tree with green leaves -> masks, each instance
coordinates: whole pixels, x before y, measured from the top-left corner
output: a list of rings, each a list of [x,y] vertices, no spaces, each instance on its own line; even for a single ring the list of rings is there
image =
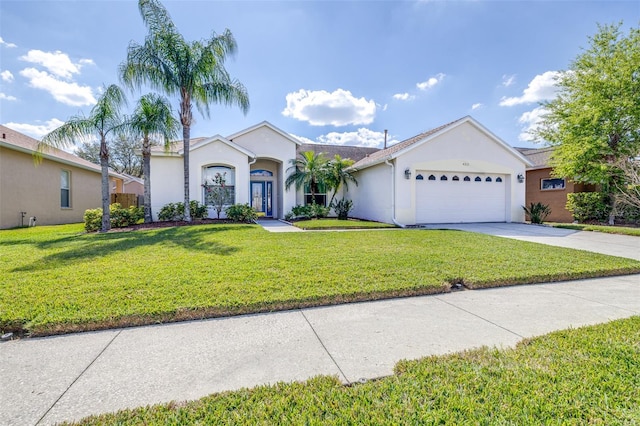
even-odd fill
[[[628,34],[622,34],[620,24],[599,26],[599,30],[590,40],[590,46],[577,56],[568,70],[561,73],[556,83],[559,90],[557,98],[544,104],[545,113],[539,127],[532,133],[538,141],[545,141],[556,147],[551,158],[554,176],[568,178],[576,182],[598,184],[613,202],[616,192],[625,187],[625,175],[619,165],[640,155],[640,28],[631,28]]]
[[[140,154],[140,141],[131,138],[124,134],[118,135],[114,138],[110,138],[107,142],[109,147],[109,167],[116,172],[138,177],[142,177],[142,157]],[[100,140],[81,141],[80,146],[76,147],[75,154],[79,157],[96,164],[100,164]]]
[[[229,30],[220,35],[213,33],[210,38],[200,41],[188,42],[178,31],[164,6],[157,0],[139,0],[139,9],[148,33],[143,44],[132,41],[128,47],[127,60],[119,66],[122,81],[131,88],[140,87],[146,84],[157,90],[170,96],[175,95],[179,96],[179,116],[183,131],[184,187],[185,221],[192,221],[189,207],[189,166],[190,132],[193,121],[192,104],[206,117],[210,117],[210,104],[221,103],[228,106],[238,105],[245,114],[249,108],[249,100],[247,90],[238,80],[232,79],[224,66],[227,56],[234,54],[237,48],[235,39]]]
[[[142,140],[142,170],[144,178],[144,220],[146,224],[152,221],[151,198],[151,171],[150,162],[152,145],[160,139],[167,150],[172,140],[178,133],[179,124],[173,113],[170,103],[165,97],[155,94],[146,94],[139,99],[133,114],[127,121],[127,128],[128,132],[133,138]]]
[[[287,190],[294,184],[297,190],[305,186],[309,187],[311,195],[312,203],[315,203],[315,196],[319,189],[320,184],[324,184],[329,173],[328,166],[328,161],[323,153],[317,153],[313,151],[306,151],[299,154],[297,158],[290,160],[290,166],[287,170],[289,174],[285,181],[285,185]]]
[[[343,186],[348,189],[348,183],[354,183],[357,187],[358,183],[356,179],[348,168],[354,164],[354,161],[350,159],[344,159],[339,155],[336,154],[333,159],[329,160],[327,166],[328,166],[327,175],[325,178],[325,183],[328,190],[332,190],[333,193],[328,206],[332,206],[336,195],[341,186]]]
[[[66,123],[44,136],[42,140],[38,145],[38,153],[43,152],[49,146],[60,148],[74,145],[79,138],[96,137],[100,140],[100,158],[102,190],[102,217],[101,232],[107,232],[110,228],[110,215],[109,208],[110,204],[109,181],[109,151],[107,141],[108,137],[122,128],[123,120],[121,113],[122,107],[126,105],[126,96],[120,87],[114,84],[105,88],[87,117],[83,115],[72,116]]]

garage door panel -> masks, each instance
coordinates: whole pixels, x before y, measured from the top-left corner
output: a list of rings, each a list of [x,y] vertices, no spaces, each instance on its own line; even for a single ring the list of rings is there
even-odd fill
[[[449,223],[472,222],[502,222],[506,220],[506,193],[505,176],[496,174],[473,174],[470,181],[464,181],[462,176],[457,182],[452,180],[454,174],[446,173],[448,180],[439,180],[443,173],[426,172],[418,172],[426,178],[416,181],[416,223]],[[437,176],[436,180],[428,180],[428,176],[432,175]],[[476,181],[475,177],[480,177],[482,181]],[[486,181],[487,176],[491,178],[491,182]],[[500,177],[501,183],[495,180]]]

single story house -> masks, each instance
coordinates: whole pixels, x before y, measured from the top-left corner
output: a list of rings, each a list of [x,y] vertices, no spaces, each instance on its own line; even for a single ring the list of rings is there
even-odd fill
[[[552,167],[548,164],[554,147],[546,147],[544,148],[516,148],[533,164],[526,170],[526,189],[525,200],[527,207],[532,203],[540,203],[550,206],[551,212],[546,219],[547,221],[569,223],[574,221],[572,214],[566,209],[567,195],[571,193],[582,192],[592,192],[596,190],[595,185],[576,183],[564,178],[551,177]]]
[[[0,124],[0,230],[29,224],[48,225],[82,222],[85,210],[101,207],[101,170],[99,166],[65,151],[52,148],[42,154],[42,162],[36,165],[33,155],[37,148],[39,141]],[[110,173],[110,187],[122,187],[122,177],[115,173]]]
[[[351,150],[358,158],[340,154],[358,161],[352,167],[359,184],[350,186],[342,195],[355,203],[350,216],[405,226],[429,223],[487,222],[524,222],[525,168],[532,165],[523,155],[496,136],[471,117],[467,116],[384,149]],[[210,185],[216,173],[222,174],[231,192],[227,203],[248,203],[268,217],[281,218],[295,206],[305,202],[304,190],[286,189],[285,182],[291,160],[308,146],[266,121],[231,135],[192,139],[190,149],[190,197],[206,204],[206,185]],[[183,200],[183,171],[182,142],[175,142],[168,151],[158,146],[151,151],[151,174],[152,208],[156,216],[162,205]],[[325,151],[329,158],[345,146]],[[210,208],[210,217],[215,217],[214,210]]]

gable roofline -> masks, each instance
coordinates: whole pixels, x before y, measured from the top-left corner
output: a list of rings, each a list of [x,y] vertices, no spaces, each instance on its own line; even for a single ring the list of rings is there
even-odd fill
[[[352,166],[354,169],[359,170],[373,166],[396,158],[466,123],[470,123],[487,136],[496,142],[505,150],[528,166],[534,166],[529,160],[518,151],[509,145],[470,116],[466,116],[459,119],[417,135],[411,138],[407,139],[380,151],[374,153],[358,162]]]
[[[192,151],[217,141],[221,142],[238,151],[246,155],[251,158],[255,158],[256,156],[254,153],[243,147],[222,136],[218,134],[200,141],[195,144],[190,146],[190,151]],[[180,156],[184,154],[184,149],[180,148],[177,152]]]
[[[298,146],[302,145],[302,142],[301,142],[290,134],[280,129],[269,122],[265,120],[257,124],[235,133],[227,137],[228,140],[233,140],[239,137],[249,133],[253,131],[262,127],[266,127],[279,134]]]
[[[5,139],[0,139],[0,147],[27,154],[32,155],[37,152],[37,147],[40,141],[8,127],[0,125],[1,132],[6,135]],[[50,146],[48,146],[41,154],[42,158],[44,159],[98,173],[101,173],[101,166],[84,159],[66,151]],[[109,168],[109,176],[121,178],[122,176]],[[19,139],[21,143],[9,141],[11,138]]]

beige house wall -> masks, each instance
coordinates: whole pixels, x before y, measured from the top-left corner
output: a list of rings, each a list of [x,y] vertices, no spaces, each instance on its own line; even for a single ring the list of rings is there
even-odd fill
[[[29,222],[29,218],[35,216],[37,225],[47,225],[82,222],[85,209],[101,208],[101,186],[100,173],[43,158],[42,164],[35,165],[31,154],[0,147],[0,229],[15,227],[21,225],[21,212],[26,212],[24,222],[26,226]],[[70,208],[61,208],[61,170],[66,170],[70,172]]]

